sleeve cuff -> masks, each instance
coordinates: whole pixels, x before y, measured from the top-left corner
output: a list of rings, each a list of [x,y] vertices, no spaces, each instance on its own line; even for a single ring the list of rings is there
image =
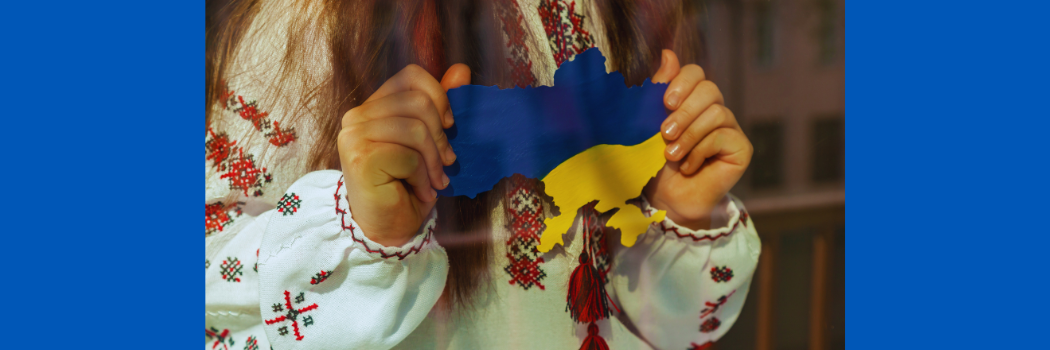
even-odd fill
[[[437,213],[436,209],[432,210],[413,238],[402,246],[394,247],[387,247],[373,241],[368,238],[353,219],[346,196],[346,190],[343,177],[340,176],[335,194],[336,200],[336,212],[342,227],[343,233],[350,236],[353,241],[355,247],[367,253],[374,258],[387,259],[395,258],[401,260],[425,250],[438,246],[433,236],[436,225]]]
[[[676,224],[669,216],[662,221],[654,224],[656,229],[664,234],[674,236],[681,239],[689,239],[695,242],[702,241],[711,241],[728,236],[741,225],[749,225],[749,217],[746,211],[735,199],[727,195],[712,212],[711,229],[703,230],[693,230],[687,227]],[[647,217],[656,213],[657,209],[652,207],[644,195],[633,202],[640,207]]]

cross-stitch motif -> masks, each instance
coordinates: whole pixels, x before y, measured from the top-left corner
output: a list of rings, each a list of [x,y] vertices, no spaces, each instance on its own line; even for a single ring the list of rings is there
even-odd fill
[[[224,329],[221,333],[216,327],[210,327],[210,329],[206,329],[206,339],[209,340],[215,339],[215,342],[213,344],[212,349],[216,349],[220,345],[222,345],[224,350],[228,350],[228,346],[234,345],[234,342],[232,338],[228,329]]]
[[[315,303],[305,307],[297,309],[293,306],[290,292],[286,290],[284,293],[285,305],[275,304],[273,307],[274,312],[280,312],[284,310],[285,314],[270,320],[265,320],[266,325],[271,325],[286,321],[291,321],[292,328],[297,341],[301,341],[304,337],[300,332],[298,320],[299,315],[305,312],[316,309],[319,306]],[[300,293],[296,298],[296,304],[302,304],[305,300],[304,294]],[[278,329],[279,335],[288,335],[287,326],[283,326]],[[313,324],[312,316],[308,323]]]
[[[500,19],[504,33],[507,37],[507,46],[511,57],[507,58],[511,71],[512,82],[515,81],[515,86],[523,88],[534,84],[536,79],[531,70],[532,63],[528,55],[529,50],[525,43],[525,31],[522,25],[523,16],[516,0],[499,0],[496,4],[497,13]]]
[[[210,127],[207,130],[211,138],[206,139],[206,161],[211,161],[214,168],[219,169],[221,165],[231,154],[236,142],[231,140],[228,135],[224,132],[217,134]]]
[[[243,350],[259,350],[257,338],[253,336],[249,336],[246,341],[246,344]]]
[[[267,172],[267,168],[258,168],[255,163],[253,155],[249,154],[245,157],[243,149],[238,149],[238,157],[234,158],[231,157],[222,167],[227,171],[219,177],[225,179],[229,179],[230,185],[230,189],[242,191],[245,196],[249,196],[249,190],[254,190],[251,195],[257,197],[263,195],[262,188],[265,184],[272,182],[272,174]]]
[[[711,332],[718,329],[722,322],[716,317],[711,317],[711,318],[703,322],[700,327],[700,332],[707,333]]]
[[[732,269],[731,269],[726,266],[719,267],[715,266],[717,267],[712,267],[710,271],[712,279],[716,282],[727,282],[731,280],[734,276]]]
[[[319,284],[319,283],[323,282],[331,276],[332,271],[328,271],[322,270],[312,278],[310,283],[313,285]]]
[[[231,215],[227,210],[222,202],[218,202],[211,204],[206,204],[205,208],[206,218],[206,237],[218,232],[221,232],[226,227],[233,223],[234,219],[237,214]]]
[[[301,206],[301,201],[299,198],[299,196],[294,193],[286,193],[279,201],[277,205],[277,211],[282,213],[282,215],[294,215]]]
[[[243,275],[241,263],[238,258],[234,257],[228,257],[226,261],[224,259],[220,267],[222,274],[223,279],[229,282],[241,282],[240,278],[235,277],[239,275]]]
[[[265,136],[269,137],[269,142],[275,146],[281,147],[286,145],[296,139],[295,129],[291,128],[284,130],[281,129],[278,122],[274,120],[273,125],[274,131],[265,134]]]
[[[543,223],[543,203],[538,194],[533,190],[535,181],[528,179],[521,175],[516,174],[511,178],[512,188],[505,200],[507,228],[511,233],[511,237],[506,241],[506,255],[509,261],[504,270],[511,277],[509,284],[521,286],[525,291],[535,285],[544,291],[545,287],[541,282],[547,275],[539,265],[545,262],[537,248],[540,236],[546,227]]]
[[[541,0],[538,8],[538,12],[544,27],[553,56],[558,66],[569,60],[574,56],[595,45],[590,33],[583,29],[584,16],[576,12],[575,1],[557,0]]]
[[[256,130],[261,131],[265,128],[269,127],[268,119],[266,118],[269,114],[268,112],[260,111],[255,100],[245,102],[243,96],[237,96],[237,100],[241,105],[233,110],[234,112],[239,114],[243,119],[251,121]]]
[[[717,299],[716,302],[705,302],[705,308],[701,310],[700,318],[702,319],[707,316],[711,315],[718,310],[721,306],[725,304],[729,297],[731,297],[735,292],[735,290],[727,295],[722,296]]]

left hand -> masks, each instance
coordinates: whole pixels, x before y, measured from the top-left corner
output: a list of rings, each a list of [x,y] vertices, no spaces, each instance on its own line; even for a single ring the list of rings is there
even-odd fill
[[[654,82],[670,83],[664,97],[665,107],[671,111],[661,127],[661,133],[666,141],[665,157],[668,161],[662,170],[645,187],[644,194],[655,208],[667,211],[667,215],[677,224],[695,229],[709,229],[712,211],[741,177],[749,164],[753,151],[752,145],[741,129],[732,112],[725,107],[722,94],[716,85],[705,77],[704,71],[693,63],[681,68],[675,53],[664,49],[661,66],[653,78]]]

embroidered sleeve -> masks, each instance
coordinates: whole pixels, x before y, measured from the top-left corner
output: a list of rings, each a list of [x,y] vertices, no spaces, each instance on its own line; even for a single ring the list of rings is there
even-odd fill
[[[266,334],[275,348],[309,348],[388,349],[399,343],[418,326],[435,304],[443,289],[448,268],[446,252],[431,238],[437,216],[433,212],[414,239],[400,247],[384,247],[368,239],[354,223],[345,198],[346,189],[339,171],[327,170],[309,173],[292,185],[279,202],[262,240],[259,261],[259,304]]]
[[[631,248],[622,248],[617,253],[610,279],[610,289],[623,312],[620,316],[633,324],[642,337],[658,348],[700,348],[721,338],[736,320],[742,308],[761,250],[761,242],[741,202],[734,197],[728,196],[717,209],[711,225],[717,228],[706,230],[693,230],[677,225],[669,219],[654,225]],[[648,203],[642,203],[643,212],[648,209]]]

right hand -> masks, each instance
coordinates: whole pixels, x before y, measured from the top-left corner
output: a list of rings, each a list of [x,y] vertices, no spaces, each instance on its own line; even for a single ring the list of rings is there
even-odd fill
[[[448,69],[440,83],[424,69],[416,65],[409,65],[388,80],[363,103],[347,112],[342,119],[342,128],[338,136],[338,151],[347,189],[347,198],[354,220],[369,239],[385,246],[400,246],[409,241],[417,231],[436,203],[436,189],[444,189],[450,182],[442,167],[452,165],[456,157],[443,130],[452,126],[454,122],[446,94],[447,90],[470,83],[470,70],[465,64],[456,64]]]

